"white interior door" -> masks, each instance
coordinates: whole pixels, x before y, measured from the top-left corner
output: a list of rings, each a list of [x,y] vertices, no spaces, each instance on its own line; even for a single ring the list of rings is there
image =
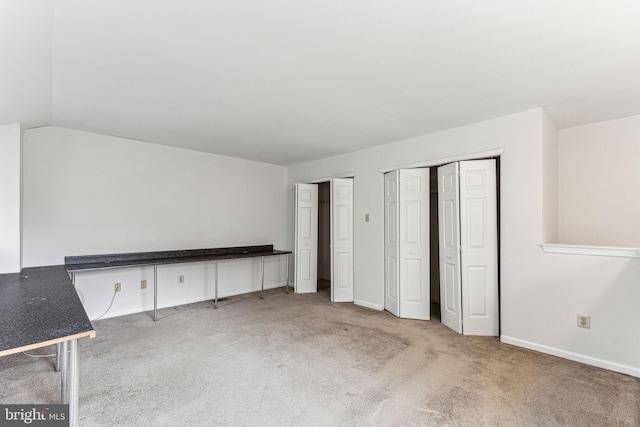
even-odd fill
[[[331,278],[331,300],[335,302],[354,302],[353,273],[353,179],[343,178],[333,178],[331,182]]]
[[[430,320],[430,286],[429,263],[429,168],[417,168],[415,169],[400,169],[399,174],[399,258],[400,273],[399,277],[400,317],[423,320]]]
[[[460,162],[460,224],[463,331],[465,335],[476,335],[497,336],[499,331],[497,254],[497,200],[495,159]]]
[[[438,167],[438,203],[439,239],[440,288],[441,322],[458,333],[462,333],[462,311],[461,288],[460,259],[460,242],[459,187],[458,162]]]
[[[399,209],[398,199],[399,179],[399,170],[395,170],[384,175],[384,207],[385,211],[384,224],[384,238],[385,242],[384,251],[385,289],[384,308],[392,314],[398,317],[400,312],[399,305],[399,270],[398,266],[399,252],[399,243],[398,239],[399,231],[399,223],[398,219]]]
[[[308,293],[317,292],[317,258],[318,236],[318,188],[317,184],[295,184],[295,207],[296,211],[295,226],[295,242],[294,289],[296,293]]]

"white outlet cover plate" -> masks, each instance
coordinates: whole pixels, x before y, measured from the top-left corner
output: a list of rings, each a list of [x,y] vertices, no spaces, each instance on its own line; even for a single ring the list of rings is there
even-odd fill
[[[590,329],[590,315],[577,314],[577,326],[583,328]]]

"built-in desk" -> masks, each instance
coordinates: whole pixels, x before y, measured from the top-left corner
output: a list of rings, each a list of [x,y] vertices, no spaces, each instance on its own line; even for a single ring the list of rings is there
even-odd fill
[[[218,261],[245,258],[261,257],[261,294],[259,298],[263,298],[264,288],[264,258],[272,256],[286,256],[286,290],[288,294],[289,268],[289,255],[293,252],[287,251],[274,250],[272,245],[183,250],[96,255],[80,256],[65,256],[65,267],[71,275],[72,281],[75,285],[75,273],[86,271],[136,267],[153,266],[154,272],[154,321],[157,320],[157,295],[158,291],[157,266],[162,265],[184,263],[213,261],[215,265],[214,285],[215,289],[214,307],[217,308],[218,296]]]
[[[62,371],[61,382],[61,402],[69,405],[70,426],[78,426],[79,385],[77,340],[86,337],[95,337],[95,332],[64,266],[43,267],[25,268],[20,273],[0,275],[0,356],[2,356],[56,344],[58,356],[56,367]]]

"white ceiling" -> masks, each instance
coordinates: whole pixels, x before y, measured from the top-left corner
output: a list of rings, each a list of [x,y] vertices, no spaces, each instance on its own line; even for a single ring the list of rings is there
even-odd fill
[[[0,0],[0,125],[19,121],[31,126],[50,124],[288,166],[543,106],[559,128],[640,114],[640,1],[499,0],[359,0],[217,0]]]

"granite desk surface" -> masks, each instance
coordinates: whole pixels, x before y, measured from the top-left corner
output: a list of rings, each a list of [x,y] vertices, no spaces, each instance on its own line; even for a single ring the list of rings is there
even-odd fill
[[[81,337],[95,337],[95,332],[64,266],[56,266],[25,268],[20,273],[0,274],[0,355],[12,354],[26,349],[39,347]]]
[[[78,256],[71,256],[65,257],[65,268],[70,272],[144,266],[196,262],[212,261],[258,257],[263,257],[292,254],[291,251],[274,250],[272,245],[219,248],[147,252]]]

